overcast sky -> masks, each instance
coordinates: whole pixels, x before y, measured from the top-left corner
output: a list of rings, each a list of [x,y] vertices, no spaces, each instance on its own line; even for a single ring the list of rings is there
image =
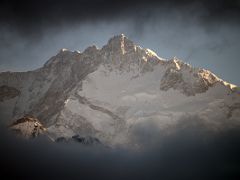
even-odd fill
[[[240,85],[239,72],[240,58],[240,19],[240,1],[215,0],[211,1],[190,1],[186,0],[182,1],[133,1],[129,2],[125,0],[119,1],[107,1],[99,0],[89,1],[85,0],[77,1],[59,1],[55,0],[49,1],[25,1],[2,1],[0,8],[0,71],[22,71],[31,70],[42,66],[50,57],[55,55],[62,48],[67,48],[70,50],[78,50],[82,51],[87,47],[94,44],[100,47],[107,43],[107,40],[114,35],[123,33],[137,44],[145,48],[149,48],[155,51],[160,57],[171,58],[175,56],[195,66],[211,70],[221,78],[235,84]]]

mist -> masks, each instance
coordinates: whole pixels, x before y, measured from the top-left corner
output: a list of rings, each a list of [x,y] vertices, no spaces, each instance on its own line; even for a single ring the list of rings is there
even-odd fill
[[[149,126],[148,135],[143,133],[140,128],[135,135],[141,141],[137,142],[144,144],[143,148],[132,150],[124,148],[111,148],[104,146],[85,146],[78,143],[59,143],[53,142],[45,137],[27,140],[15,137],[12,132],[1,129],[1,177],[24,179],[93,179],[97,178],[104,179],[191,179],[231,179],[239,177],[240,168],[239,163],[240,158],[239,154],[240,146],[239,137],[240,139],[239,129],[235,128],[230,129],[217,133],[212,133],[206,129],[194,119],[188,119],[179,123],[172,134],[163,136],[158,133],[158,129]],[[194,125],[188,121],[195,121]]]

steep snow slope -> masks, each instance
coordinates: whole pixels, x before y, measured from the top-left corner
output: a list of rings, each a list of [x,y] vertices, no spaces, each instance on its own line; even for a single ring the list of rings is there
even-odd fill
[[[133,143],[132,133],[139,127],[144,126],[149,123],[153,124],[161,131],[168,131],[185,118],[199,118],[206,127],[212,130],[220,130],[223,128],[239,125],[240,119],[240,96],[236,86],[225,82],[209,71],[203,69],[195,68],[175,58],[168,60],[159,57],[152,51],[148,49],[144,49],[136,45],[123,35],[119,35],[110,39],[106,45],[99,49],[95,46],[91,46],[81,53],[77,52],[73,52],[63,49],[55,56],[50,59],[43,67],[34,71],[21,73],[0,73],[0,86],[7,86],[15,89],[21,93],[11,98],[0,97],[5,100],[0,102],[1,116],[5,118],[5,122],[9,122],[26,114],[30,114],[36,116],[48,128],[48,133],[52,138],[65,137],[69,138],[76,134],[96,137],[102,142],[113,145]]]

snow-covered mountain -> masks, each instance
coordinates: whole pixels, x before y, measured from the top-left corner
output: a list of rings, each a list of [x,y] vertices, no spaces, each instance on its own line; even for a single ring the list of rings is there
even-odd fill
[[[152,124],[161,131],[168,131],[183,119],[191,117],[198,118],[209,129],[213,131],[228,127],[240,125],[240,92],[238,87],[222,80],[208,70],[193,67],[176,58],[168,60],[159,57],[152,50],[141,48],[122,34],[110,39],[106,45],[99,49],[95,46],[89,47],[82,52],[63,49],[55,56],[51,58],[40,68],[33,71],[23,72],[6,72],[0,73],[0,111],[1,121],[8,125],[27,114],[37,117],[46,128],[50,137],[54,139],[61,137],[69,138],[77,134],[99,138],[101,142],[111,145],[133,144],[133,134],[134,130],[148,123]]]

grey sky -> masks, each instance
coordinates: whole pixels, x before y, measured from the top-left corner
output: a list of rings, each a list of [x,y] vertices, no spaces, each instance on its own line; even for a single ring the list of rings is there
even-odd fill
[[[123,33],[141,47],[153,49],[160,57],[171,58],[175,56],[191,64],[196,67],[201,67],[210,70],[223,79],[235,84],[240,85],[239,73],[240,41],[240,25],[235,22],[218,20],[206,22],[202,20],[202,16],[208,13],[203,10],[195,12],[196,6],[190,7],[172,11],[167,11],[167,9],[149,9],[144,12],[140,12],[139,16],[135,14],[134,16],[121,16],[111,19],[90,20],[77,23],[70,23],[64,22],[57,26],[52,26],[42,27],[41,31],[29,36],[23,35],[13,28],[9,26],[0,26],[0,71],[25,71],[34,69],[42,66],[50,57],[55,55],[61,48],[66,48],[70,50],[78,50],[82,51],[87,47],[94,44],[100,47],[107,43],[108,39],[117,34]]]

